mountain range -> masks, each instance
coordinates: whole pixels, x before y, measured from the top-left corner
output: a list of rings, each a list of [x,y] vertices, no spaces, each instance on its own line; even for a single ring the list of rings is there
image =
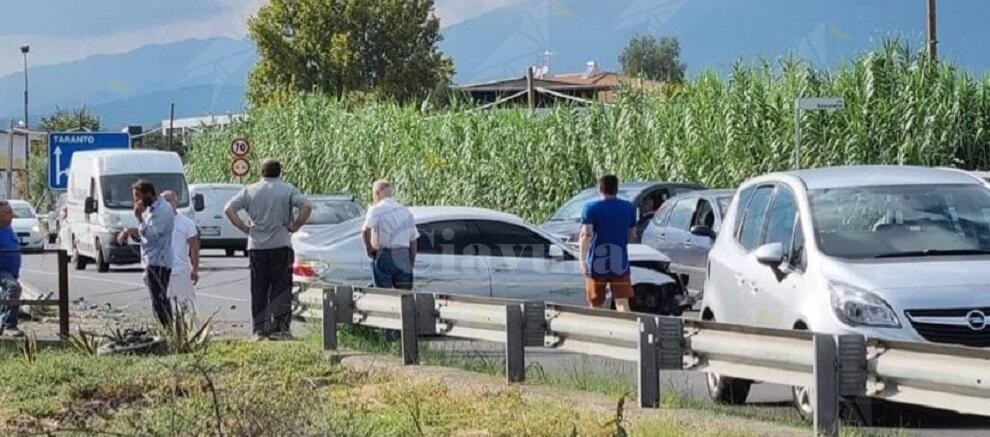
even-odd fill
[[[690,75],[709,69],[725,72],[737,60],[773,59],[793,53],[822,68],[829,68],[873,46],[881,38],[898,36],[919,47],[925,38],[925,1],[853,0],[618,0],[520,0],[514,4],[444,28],[441,49],[455,60],[457,83],[465,83],[521,76],[527,66],[548,62],[554,72],[582,71],[589,60],[603,69],[618,70],[618,56],[630,37],[643,33],[676,36],[681,42],[682,57]],[[177,118],[242,111],[246,78],[257,57],[253,43],[248,40],[217,38],[148,46],[124,54],[92,56],[79,61],[31,68],[32,124],[36,124],[38,115],[50,113],[54,108],[87,106],[101,116],[105,128],[114,130],[125,124],[156,125],[169,114],[169,103],[175,102]],[[982,47],[990,32],[984,24],[990,20],[990,5],[984,0],[939,1],[939,54],[978,75],[990,69],[990,53]],[[20,112],[24,80],[19,73],[0,78],[0,123]]]

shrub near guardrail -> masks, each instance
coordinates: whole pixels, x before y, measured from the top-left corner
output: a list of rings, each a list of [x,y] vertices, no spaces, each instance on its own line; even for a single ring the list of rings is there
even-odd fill
[[[245,136],[252,141],[256,175],[259,158],[272,155],[283,160],[287,178],[306,192],[350,191],[367,200],[370,182],[384,176],[398,183],[399,196],[408,204],[473,205],[509,211],[535,221],[543,220],[575,192],[592,184],[601,171],[615,172],[623,179],[694,181],[717,187],[734,186],[750,176],[791,167],[793,146],[793,100],[798,96],[840,96],[846,100],[846,110],[803,114],[803,167],[851,164],[895,163],[970,168],[990,168],[990,77],[978,80],[946,63],[930,69],[906,45],[896,40],[887,42],[830,73],[818,71],[793,57],[776,63],[736,64],[726,76],[705,72],[678,88],[666,89],[662,97],[624,93],[613,106],[595,105],[585,108],[559,106],[534,115],[522,108],[470,112],[458,107],[432,112],[419,107],[382,103],[348,109],[337,99],[313,94],[251,111],[249,119],[236,123],[226,131],[209,131],[194,138],[186,165],[191,178],[197,182],[230,181],[228,149],[232,137]]]

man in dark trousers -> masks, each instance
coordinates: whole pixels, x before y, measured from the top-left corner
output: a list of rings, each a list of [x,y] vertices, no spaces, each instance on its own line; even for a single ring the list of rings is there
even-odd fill
[[[149,291],[155,316],[164,327],[172,323],[173,317],[167,293],[171,274],[173,255],[171,244],[174,225],[175,212],[167,201],[158,197],[154,185],[145,181],[138,181],[132,187],[132,202],[134,214],[139,227],[125,229],[118,235],[118,242],[122,245],[127,244],[128,237],[140,240],[142,262],[145,268],[144,280]]]
[[[307,222],[312,210],[311,205],[297,188],[281,180],[281,164],[276,160],[269,158],[263,161],[261,169],[262,180],[247,187],[228,202],[224,212],[232,224],[247,235],[250,267],[253,331],[256,340],[271,339],[290,339],[292,275],[291,271],[294,255],[291,246],[291,235]],[[244,209],[250,218],[250,225],[243,222],[237,214]],[[298,216],[293,221],[293,207],[298,209]]]
[[[9,299],[13,300],[20,299],[22,290],[18,281],[21,264],[21,250],[19,241],[11,226],[13,211],[8,201],[0,201],[0,299]],[[0,304],[0,334],[12,337],[23,337],[24,333],[17,327],[18,305]]]
[[[630,301],[634,292],[631,285],[629,260],[627,245],[635,238],[636,226],[636,209],[630,202],[617,197],[619,181],[615,175],[606,175],[599,178],[598,187],[600,198],[585,205],[582,215],[582,224],[580,238],[580,247],[582,263],[582,270],[585,276],[587,300],[591,307],[601,307],[606,299],[606,289],[610,291],[618,311],[630,311]]]

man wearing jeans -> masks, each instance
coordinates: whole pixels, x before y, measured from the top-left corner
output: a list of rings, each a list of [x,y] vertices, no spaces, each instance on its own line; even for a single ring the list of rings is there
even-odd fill
[[[392,199],[392,190],[389,182],[381,180],[374,183],[372,190],[373,204],[367,212],[365,223],[363,227],[362,236],[368,256],[373,260],[372,270],[375,286],[379,288],[412,289],[418,234],[412,214],[407,208]]]
[[[12,209],[8,202],[0,200],[0,299],[20,299],[22,290],[18,281],[21,262],[20,243],[11,226],[13,215]],[[0,304],[0,334],[12,337],[23,337],[24,333],[17,327],[18,306],[12,305]]]
[[[262,180],[247,187],[229,201],[224,212],[232,224],[247,235],[250,267],[253,332],[256,340],[271,339],[290,339],[292,274],[291,270],[294,256],[291,246],[291,235],[307,222],[312,210],[311,205],[297,188],[281,180],[281,166],[279,162],[271,158],[263,160],[261,168]],[[245,224],[237,214],[245,209],[251,221],[251,225]],[[298,208],[298,216],[293,221],[293,208]]]
[[[149,291],[155,316],[161,325],[166,326],[172,325],[173,316],[167,293],[172,267],[173,254],[171,246],[175,214],[170,204],[156,195],[155,187],[151,183],[144,181],[138,181],[132,187],[132,198],[134,214],[139,226],[122,231],[118,237],[118,244],[127,245],[127,238],[140,239],[142,262],[145,268],[144,280]]]

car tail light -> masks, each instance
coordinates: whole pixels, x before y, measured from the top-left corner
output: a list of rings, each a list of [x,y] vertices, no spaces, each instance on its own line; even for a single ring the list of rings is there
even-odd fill
[[[311,264],[307,262],[297,260],[292,267],[292,271],[293,275],[297,276],[306,277],[316,277],[317,275],[315,270]]]

